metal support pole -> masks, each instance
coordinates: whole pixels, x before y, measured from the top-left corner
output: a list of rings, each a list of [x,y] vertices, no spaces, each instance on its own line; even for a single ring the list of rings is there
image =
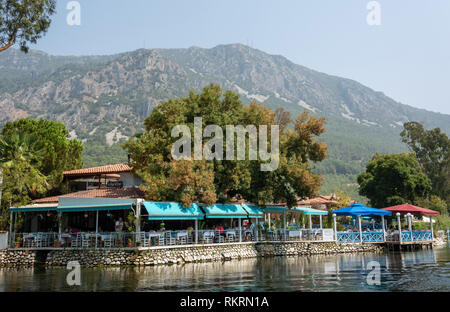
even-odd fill
[[[310,213],[309,218],[309,228],[312,229],[312,216]]]
[[[385,226],[385,220],[383,215],[381,216],[382,222],[382,226],[383,236],[383,240],[386,241]]]
[[[13,218],[13,212],[10,212],[10,225],[8,239],[8,246],[12,246],[12,234]]]
[[[334,235],[334,240],[337,241],[337,225],[336,218],[336,214],[333,214],[333,219]]]
[[[242,235],[241,222],[241,218],[238,218],[239,230],[239,241],[242,242]]]
[[[259,236],[258,238],[259,234],[258,236],[259,232],[258,234],[259,230],[259,226],[258,219],[256,216],[255,221],[256,219],[256,224],[254,228],[256,233],[255,232],[255,237],[257,243]]]
[[[286,240],[286,226],[287,228],[286,219],[286,211],[284,211],[283,214],[283,232],[284,240]]]
[[[399,241],[401,245],[402,242],[402,235],[401,224],[400,213],[395,214],[397,215],[397,219],[399,234]]]
[[[269,230],[271,227],[271,215],[272,214],[268,213],[268,222]]]
[[[359,214],[358,219],[359,230],[360,236],[360,241],[362,244],[363,239],[362,238],[362,230],[361,221],[361,217]]]
[[[96,231],[95,244],[95,248],[99,247],[98,246],[98,224],[99,212],[97,209],[96,214]]]
[[[62,231],[62,212],[58,212],[58,238],[61,243],[62,237],[61,235]]]
[[[199,220],[195,219],[195,243],[198,244],[198,221]]]
[[[319,215],[320,221],[320,229],[322,229],[323,228],[322,215]]]

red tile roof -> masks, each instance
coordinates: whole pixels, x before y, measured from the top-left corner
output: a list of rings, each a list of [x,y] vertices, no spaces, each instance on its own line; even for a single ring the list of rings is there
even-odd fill
[[[110,165],[94,167],[89,168],[79,169],[68,171],[63,172],[64,176],[67,177],[77,177],[90,176],[102,174],[111,174],[125,172],[131,172],[133,168],[131,167],[127,164],[113,164],[115,165]]]
[[[66,194],[58,196],[49,197],[35,200],[32,202],[37,203],[58,203],[58,197],[70,197],[93,198],[99,197],[106,198],[145,198],[145,193],[136,187],[131,187],[129,188],[107,188],[95,189]]]

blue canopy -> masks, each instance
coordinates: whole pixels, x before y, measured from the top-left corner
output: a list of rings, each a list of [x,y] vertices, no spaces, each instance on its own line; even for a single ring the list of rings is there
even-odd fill
[[[144,206],[148,213],[148,219],[151,220],[202,220],[204,216],[204,214],[197,204],[193,204],[188,208],[183,208],[181,203],[169,202],[144,202]]]
[[[206,214],[206,218],[247,218],[247,213],[244,209],[240,204],[216,204],[206,207],[202,207]]]
[[[369,216],[371,215],[375,216],[379,216],[383,215],[386,216],[390,216],[393,214],[389,211],[387,211],[370,207],[367,207],[362,205],[358,203],[355,203],[350,206],[336,210],[332,212],[338,216]]]

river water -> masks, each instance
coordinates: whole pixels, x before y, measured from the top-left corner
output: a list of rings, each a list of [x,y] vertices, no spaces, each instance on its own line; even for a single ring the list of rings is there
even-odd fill
[[[147,267],[103,268],[81,268],[81,286],[68,286],[66,280],[69,270],[61,268],[0,269],[0,291],[150,291],[311,291],[450,291],[450,247],[446,247],[412,252],[399,252],[332,255],[326,256],[307,256],[262,258],[235,261]],[[373,286],[367,283],[369,272],[377,273],[368,265],[372,260],[380,264],[380,285],[372,284],[377,280],[369,279]]]

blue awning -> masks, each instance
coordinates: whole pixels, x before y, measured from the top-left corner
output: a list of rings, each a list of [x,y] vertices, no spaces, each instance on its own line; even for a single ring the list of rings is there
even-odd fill
[[[243,207],[247,213],[249,217],[254,218],[263,218],[265,213],[263,209],[256,205],[248,204],[242,204]]]
[[[57,203],[53,203],[51,204],[34,204],[18,207],[14,207],[10,208],[10,212],[33,212],[52,211],[56,211],[57,209]]]
[[[128,210],[132,209],[132,206],[136,203],[136,199],[128,199],[106,198],[90,198],[68,197],[59,197],[59,204],[57,210],[61,212],[95,211],[118,210]]]
[[[188,208],[183,208],[181,203],[169,202],[144,202],[144,206],[148,213],[148,220],[200,220],[204,218],[204,213],[197,204],[193,204]]]
[[[206,214],[206,218],[247,218],[247,213],[241,205],[237,204],[214,204],[214,205],[206,207],[202,207]]]

